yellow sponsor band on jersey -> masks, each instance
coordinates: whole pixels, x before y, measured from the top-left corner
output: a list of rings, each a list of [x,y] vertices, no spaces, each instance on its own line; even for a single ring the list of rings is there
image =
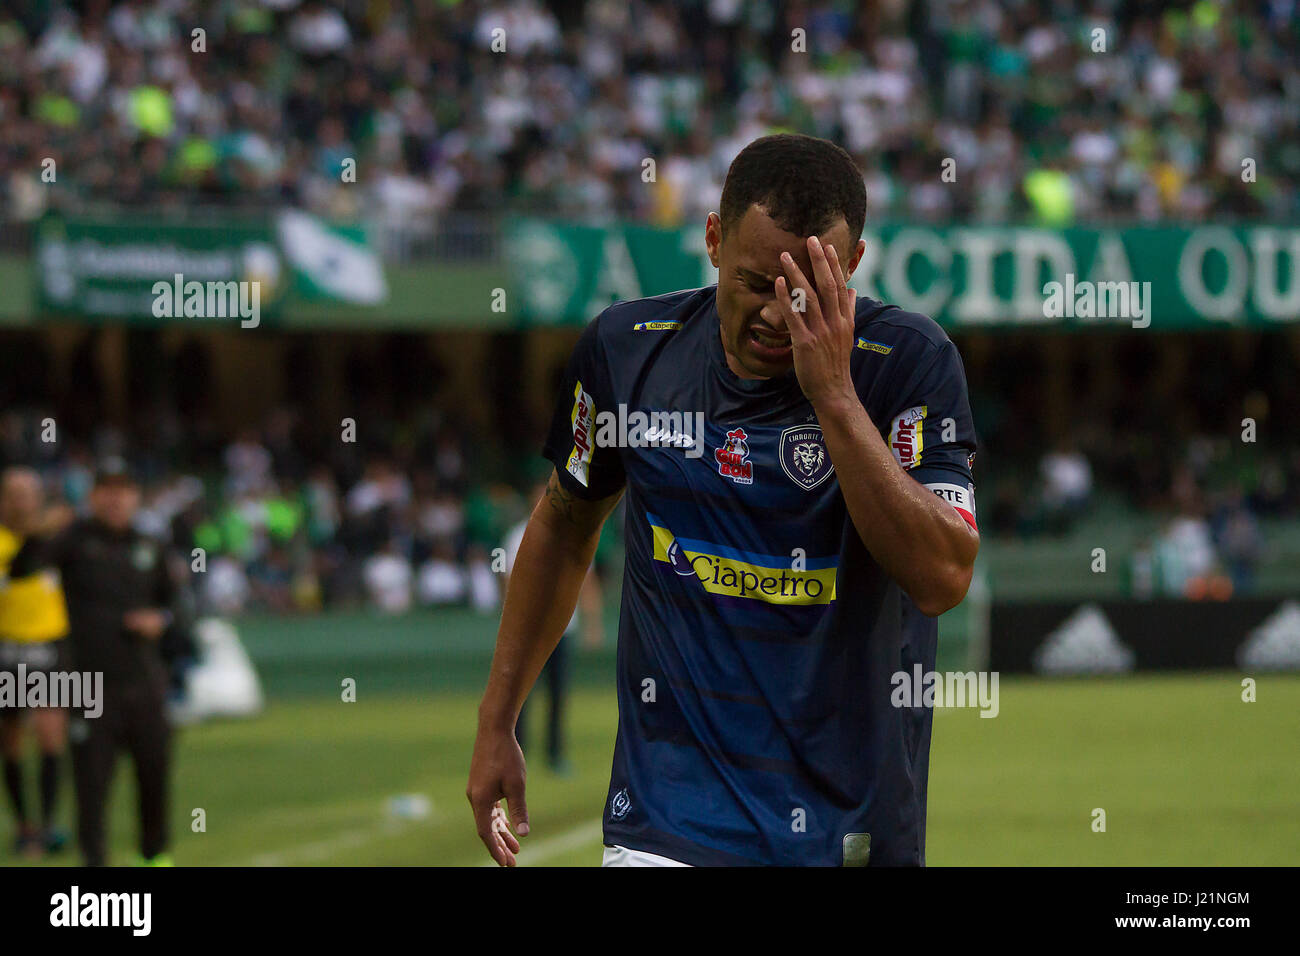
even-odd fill
[[[890,354],[894,350],[892,346],[858,337],[855,344],[857,348],[871,351],[886,355]]]
[[[796,570],[791,567],[767,567],[724,555],[688,549],[680,544],[669,529],[652,524],[654,560],[678,567],[668,553],[676,543],[680,559],[687,562],[706,591],[713,594],[751,599],[779,605],[825,605],[834,601],[836,593],[836,567]]]
[[[636,323],[633,327],[633,331],[674,331],[679,330],[682,326],[682,322],[678,321],[651,321]]]

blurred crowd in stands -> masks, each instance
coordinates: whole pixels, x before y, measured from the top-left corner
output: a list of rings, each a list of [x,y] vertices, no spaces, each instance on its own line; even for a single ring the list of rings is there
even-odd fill
[[[1160,2],[1153,0],[832,0],[790,3],[773,0],[341,0],[332,4],[300,0],[83,0],[8,0],[0,9],[0,218],[32,219],[51,205],[102,202],[179,209],[206,202],[254,208],[284,202],[339,217],[367,217],[431,231],[445,214],[529,210],[587,219],[619,216],[668,223],[699,219],[715,204],[728,163],[746,142],[766,132],[795,129],[845,144],[866,171],[870,219],[1005,221],[1299,219],[1300,209],[1300,15],[1295,0]],[[58,190],[41,179],[45,159],[55,160]],[[940,181],[944,159],[955,160],[956,182]],[[344,182],[347,159],[356,160],[356,183]],[[648,157],[657,163],[652,183],[643,176]]]
[[[42,472],[50,501],[84,511],[96,461],[120,453],[129,459],[144,491],[137,527],[169,543],[190,561],[198,598],[204,610],[227,615],[249,608],[286,612],[366,604],[394,614],[416,607],[463,606],[494,613],[503,597],[506,535],[533,507],[525,492],[503,483],[469,481],[461,436],[447,428],[395,450],[340,449],[329,461],[308,462],[290,442],[292,414],[280,408],[259,427],[247,428],[187,462],[177,461],[180,445],[168,445],[166,430],[131,435],[103,426],[86,440],[41,441],[45,416],[8,411],[0,415],[0,464],[34,465]]]
[[[169,413],[140,413],[131,432],[100,425],[89,434],[42,441],[53,419],[49,408],[7,409],[0,414],[0,463],[38,466],[52,498],[82,509],[96,461],[111,453],[128,456],[146,491],[139,525],[203,565],[195,580],[204,607],[223,614],[253,608],[285,612],[365,604],[396,613],[417,606],[467,606],[491,613],[500,605],[505,570],[503,545],[509,533],[531,511],[538,481],[551,470],[531,446],[516,451],[512,481],[480,460],[490,449],[457,432],[450,415],[392,424],[400,439],[377,447],[319,440],[292,408],[275,409],[262,422],[231,435],[166,422]],[[976,392],[976,420],[982,422],[975,472],[980,491],[980,526],[989,540],[1070,534],[1108,504],[1118,510],[1100,519],[1110,525],[1145,522],[1152,534],[1132,557],[1135,592],[1190,594],[1206,587],[1249,592],[1262,554],[1261,521],[1300,518],[1300,449],[1285,442],[1286,424],[1258,393],[1245,403],[1259,431],[1248,440],[1236,431],[1161,429],[1138,418],[1108,426],[1104,416],[1057,440],[1042,440],[1042,422],[998,417]],[[622,521],[617,514],[606,526],[596,567],[608,571],[619,550]],[[1028,432],[1029,448],[1019,447],[1008,431]],[[1148,390],[1140,399],[1159,409],[1158,396]]]
[[[1251,591],[1266,555],[1263,528],[1270,520],[1300,518],[1300,445],[1291,409],[1300,407],[1300,382],[1295,373],[1300,344],[1288,334],[1229,333],[1224,335],[1030,340],[994,340],[992,355],[973,367],[977,343],[957,337],[966,357],[972,406],[981,445],[975,464],[981,530],[987,535],[1030,539],[1104,528],[1141,529],[1131,585],[1136,593],[1198,594],[1201,589]],[[1052,389],[1064,393],[1063,407],[1050,412]],[[1069,354],[1063,365],[1054,365],[1047,356],[1064,348]]]

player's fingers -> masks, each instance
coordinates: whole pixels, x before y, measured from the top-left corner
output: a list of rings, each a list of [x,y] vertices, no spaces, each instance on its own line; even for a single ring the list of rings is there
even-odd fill
[[[504,856],[505,860],[504,866],[508,868],[513,868],[517,866],[517,857],[507,849],[502,846],[502,852]]]
[[[816,290],[789,253],[785,251],[780,258],[790,287],[792,300],[797,296],[795,290],[803,289],[802,303],[803,307],[800,311],[795,302],[795,310],[801,312],[805,319],[805,324],[810,330],[821,324],[821,314]]]
[[[782,276],[778,276],[774,284],[778,309],[790,330],[792,342],[805,342],[810,335],[804,313],[795,308],[786,278]]]
[[[471,801],[474,811],[477,832],[485,847],[495,862],[501,866],[511,865],[508,860],[509,854],[493,825],[493,802]]]
[[[831,267],[841,308],[841,313],[852,323],[854,317],[855,303],[855,296],[851,297],[838,254],[832,245],[826,245],[827,257]]]
[[[830,308],[838,310],[842,307],[837,283],[829,261],[833,250],[828,254],[828,247],[824,247],[816,236],[811,236],[807,241],[819,299]],[[832,317],[823,313],[828,322]]]
[[[505,796],[509,810],[510,819],[518,836],[527,836],[530,828],[525,798],[525,784],[522,778],[504,781]]]
[[[847,285],[845,277],[838,254],[832,244],[827,244],[826,247],[828,261],[832,271],[832,275],[835,281],[837,289],[841,292],[847,291]]]
[[[490,834],[499,857],[500,866],[514,867],[517,863],[515,856],[519,849],[518,841],[510,831],[506,813],[499,801],[494,804],[490,820]]]
[[[510,823],[505,811],[498,802],[492,812],[492,827],[498,838],[510,852],[517,853],[520,849],[519,841],[510,828]]]
[[[518,865],[515,855],[510,851],[502,838],[501,832],[494,830],[490,835],[491,842],[490,851],[499,866],[510,868]]]

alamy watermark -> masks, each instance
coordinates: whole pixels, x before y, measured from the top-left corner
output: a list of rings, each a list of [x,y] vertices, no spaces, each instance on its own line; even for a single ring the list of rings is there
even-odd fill
[[[0,670],[0,708],[34,709],[49,708],[80,710],[86,719],[97,719],[103,713],[103,672],[50,671],[37,668],[29,669],[25,662],[19,662],[10,669]]]
[[[185,280],[183,274],[175,272],[172,281],[161,280],[154,283],[151,290],[153,296],[152,313],[155,318],[240,318],[241,328],[256,328],[260,323],[260,281],[210,281]]]
[[[920,663],[915,663],[911,671],[898,671],[891,676],[891,704],[897,708],[925,707],[929,708],[978,707],[981,711],[980,718],[995,718],[999,712],[999,672],[993,671],[946,672],[924,671]]]
[[[595,448],[673,447],[683,449],[686,458],[701,458],[704,453],[704,412],[658,411],[628,411],[626,403],[619,403],[616,410],[606,410],[596,413],[590,436],[579,434],[578,422],[575,422],[575,442],[581,438],[594,443]]]
[[[1074,273],[1066,273],[1064,282],[1050,281],[1043,286],[1043,313],[1045,318],[1111,319],[1115,318],[1130,319],[1133,328],[1147,328],[1151,322],[1151,282],[1076,280]]]
[[[58,928],[127,928],[137,937],[150,935],[152,894],[148,892],[105,892],[83,891],[75,883],[68,891],[53,894],[50,899],[51,910],[49,920],[51,926]]]

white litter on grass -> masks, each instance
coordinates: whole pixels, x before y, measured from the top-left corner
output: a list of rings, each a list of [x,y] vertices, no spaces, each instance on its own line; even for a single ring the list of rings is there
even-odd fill
[[[426,795],[417,793],[395,795],[389,798],[385,806],[387,815],[392,818],[406,820],[420,820],[427,819],[432,813],[432,802]]]

